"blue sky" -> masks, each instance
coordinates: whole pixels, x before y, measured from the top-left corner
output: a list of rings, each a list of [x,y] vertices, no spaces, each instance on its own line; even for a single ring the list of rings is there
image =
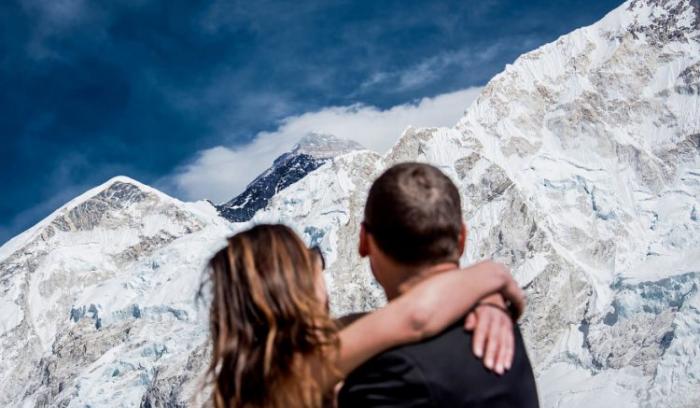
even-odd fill
[[[457,98],[467,104],[468,89],[478,89],[518,56],[576,28],[593,23],[618,5],[621,1],[594,0],[524,1],[520,0],[444,1],[296,1],[212,2],[134,0],[117,2],[94,2],[86,0],[0,1],[0,173],[3,177],[4,194],[0,204],[0,244],[35,223],[75,195],[118,174],[127,175],[184,199],[213,198],[220,200],[240,190],[242,180],[225,185],[226,180],[199,189],[206,172],[193,179],[185,177],[206,163],[211,167],[224,155],[248,145],[262,135],[274,140],[286,124],[287,128],[320,119],[314,112],[341,114],[320,116],[326,121],[369,112],[384,112],[400,106],[385,120],[394,121],[432,109],[433,113]]]

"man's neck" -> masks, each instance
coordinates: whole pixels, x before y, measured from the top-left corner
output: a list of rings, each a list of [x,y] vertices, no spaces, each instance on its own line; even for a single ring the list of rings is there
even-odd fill
[[[397,285],[391,292],[387,291],[387,296],[389,300],[409,291],[415,286],[426,279],[438,274],[459,268],[458,267],[458,263],[447,262],[439,264],[413,268],[402,266],[396,266],[401,269],[398,271],[399,275],[407,277]]]

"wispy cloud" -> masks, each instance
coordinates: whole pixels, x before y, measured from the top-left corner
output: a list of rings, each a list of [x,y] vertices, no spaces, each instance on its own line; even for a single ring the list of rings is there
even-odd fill
[[[288,117],[281,121],[277,129],[270,132],[260,132],[250,144],[234,148],[218,146],[201,151],[187,164],[178,169],[175,174],[166,178],[161,183],[175,190],[186,199],[197,199],[208,198],[216,202],[226,201],[242,191],[251,180],[271,165],[274,158],[287,151],[301,138],[310,133],[332,134],[338,137],[356,141],[368,148],[383,153],[392,146],[406,127],[411,126],[422,127],[453,126],[482,89],[475,87],[432,97],[382,110],[372,106],[358,104],[350,106],[330,107],[296,116]]]
[[[486,51],[466,48],[460,50],[444,52],[424,59],[409,67],[400,70],[376,72],[360,85],[360,91],[366,91],[376,87],[392,90],[394,92],[402,92],[414,90],[428,85],[443,78],[450,69],[457,67],[465,69],[483,59],[488,55],[492,55],[498,45],[491,45]]]
[[[511,45],[505,42],[496,42],[486,47],[473,48],[467,47],[456,50],[445,51],[421,60],[410,66],[399,70],[375,72],[359,86],[359,93],[379,88],[396,92],[402,92],[411,91],[425,87],[435,83],[442,82],[456,71],[464,72],[476,67],[491,59],[506,47]],[[538,43],[529,37],[518,40],[525,46],[534,45]]]
[[[32,32],[32,36],[27,45],[27,55],[38,60],[49,58],[58,59],[61,57],[57,51],[47,44],[47,40],[51,37],[71,29],[84,23],[90,14],[87,3],[83,0],[55,0],[51,1],[33,0],[22,0],[20,4],[25,12],[33,18],[37,22],[35,28]]]
[[[35,13],[41,20],[45,24],[51,25],[55,30],[63,27],[67,27],[80,22],[85,17],[87,4],[84,0],[54,0],[50,1],[32,0],[22,0],[21,3],[25,10],[31,13]]]

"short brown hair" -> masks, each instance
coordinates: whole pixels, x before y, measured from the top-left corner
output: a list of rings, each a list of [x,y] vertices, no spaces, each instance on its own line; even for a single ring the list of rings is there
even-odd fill
[[[371,186],[365,208],[365,229],[370,233],[381,250],[397,262],[409,265],[433,264],[447,261],[456,262],[460,258],[459,238],[462,226],[462,219],[460,195],[454,183],[436,167],[426,164],[409,162],[395,165],[384,172]]]

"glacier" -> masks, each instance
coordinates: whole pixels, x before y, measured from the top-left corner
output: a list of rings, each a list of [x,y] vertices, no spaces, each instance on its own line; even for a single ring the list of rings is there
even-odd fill
[[[207,258],[234,232],[259,222],[284,222],[294,227],[309,243],[320,245],[328,259],[327,280],[334,315],[380,307],[386,301],[356,247],[364,201],[370,182],[388,166],[401,161],[423,161],[437,165],[455,181],[462,196],[469,237],[464,264],[489,256],[508,264],[528,295],[528,308],[521,325],[535,369],[542,406],[700,407],[700,142],[700,2],[693,0],[628,0],[592,26],[581,28],[518,58],[490,81],[454,128],[408,128],[386,155],[357,148],[326,155],[323,163],[282,186],[275,185],[267,203],[246,222],[230,223],[208,202],[184,203],[127,177],[117,177],[76,198],[0,249],[0,406],[195,406],[201,404],[201,373],[206,361],[207,311],[195,299]]]

